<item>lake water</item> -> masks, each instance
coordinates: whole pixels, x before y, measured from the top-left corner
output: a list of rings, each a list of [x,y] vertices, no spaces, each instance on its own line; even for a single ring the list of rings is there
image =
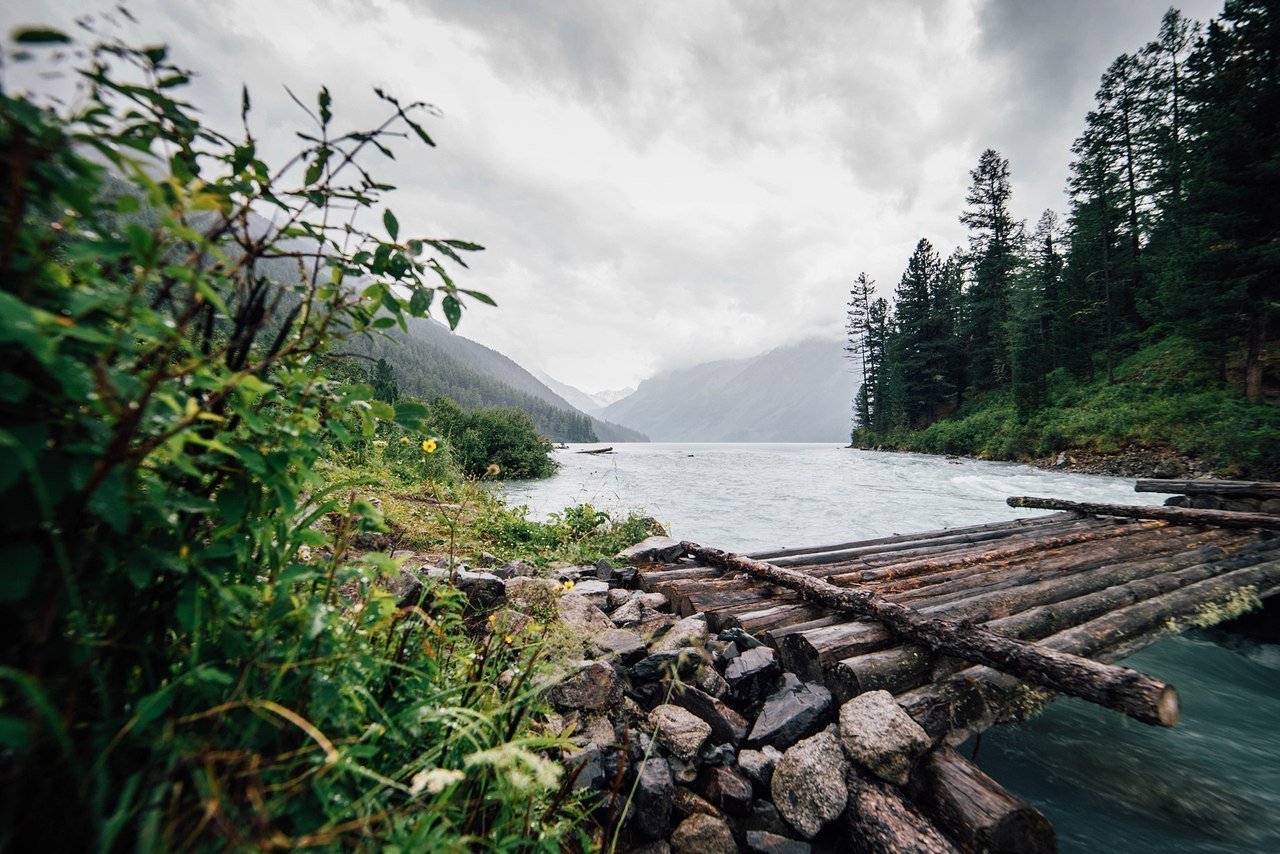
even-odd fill
[[[1133,656],[1125,663],[1177,685],[1182,699],[1183,721],[1172,729],[1151,728],[1082,701],[1060,700],[1026,724],[995,728],[982,737],[977,763],[1007,788],[1043,810],[1056,827],[1062,851],[1191,852],[1280,852],[1280,645],[1251,643],[1217,631],[1169,639]],[[615,445],[616,454],[596,456],[573,453],[583,445],[556,452],[562,469],[551,479],[505,486],[508,496],[541,517],[573,503],[588,502],[603,510],[642,510],[666,524],[674,536],[736,551],[824,544],[1033,515],[1039,511],[1014,510],[1003,503],[1012,494],[1131,504],[1160,503],[1164,496],[1134,493],[1132,480],[1043,471],[1023,465],[851,450],[832,445],[658,444]]]

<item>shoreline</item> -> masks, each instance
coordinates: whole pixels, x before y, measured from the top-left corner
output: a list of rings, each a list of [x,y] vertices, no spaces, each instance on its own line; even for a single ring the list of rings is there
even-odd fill
[[[850,443],[844,449],[921,454],[944,459],[959,459],[990,462],[1008,462],[1026,464],[1042,470],[1079,474],[1140,479],[1211,478],[1220,476],[1217,469],[1205,461],[1175,451],[1134,448],[1113,452],[1102,452],[1078,449],[1062,451],[1055,455],[1043,457],[1001,457],[966,454],[940,454],[901,448],[867,447]]]

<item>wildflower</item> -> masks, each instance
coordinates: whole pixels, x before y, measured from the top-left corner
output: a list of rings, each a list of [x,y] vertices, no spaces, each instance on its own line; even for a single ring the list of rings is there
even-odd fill
[[[500,472],[500,467],[496,464],[490,464],[486,471],[486,476],[497,476]]]
[[[448,786],[465,779],[466,774],[458,770],[437,768],[420,771],[412,779],[410,785],[410,793],[415,795],[425,790],[429,794],[437,794]]]
[[[401,437],[400,442],[402,444],[406,445],[411,444],[411,440],[407,437]]]
[[[423,440],[422,447],[427,454],[432,454],[437,450],[438,444],[436,439],[434,437]]]
[[[179,557],[184,559],[188,556],[190,552],[190,548],[189,544],[183,543],[179,548],[178,553]]]
[[[571,580],[567,580],[562,583],[562,586],[565,591],[569,591],[574,590],[575,582]]]
[[[388,443],[384,440],[374,440],[372,443],[373,447],[381,449],[387,447]]]
[[[298,547],[296,555],[297,559],[304,562],[311,560],[312,554],[311,549],[309,545],[304,544]]]
[[[509,644],[513,643],[513,637],[510,635],[506,635],[504,638],[504,643]]]

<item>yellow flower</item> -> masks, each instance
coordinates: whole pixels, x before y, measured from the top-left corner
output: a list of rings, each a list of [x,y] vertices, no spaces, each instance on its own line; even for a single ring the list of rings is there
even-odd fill
[[[500,467],[496,464],[490,464],[487,469],[486,476],[497,476],[500,472]]]
[[[510,644],[514,641],[511,635],[506,635],[504,638],[505,643]]]
[[[400,442],[402,444],[407,445],[411,443],[411,440],[407,437],[401,437]]]
[[[423,449],[426,453],[431,454],[437,450],[438,445],[437,440],[434,438],[429,438],[423,441],[422,446]]]
[[[179,558],[185,558],[189,555],[190,551],[190,546],[185,543],[180,546],[178,552]]]
[[[574,589],[575,583],[571,580],[563,582],[563,589],[567,591]]]

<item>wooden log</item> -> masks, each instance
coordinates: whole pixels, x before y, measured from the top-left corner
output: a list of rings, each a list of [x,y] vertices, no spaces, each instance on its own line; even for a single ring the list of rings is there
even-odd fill
[[[1037,644],[1044,648],[1114,660],[1113,649],[1128,654],[1149,643],[1232,610],[1231,605],[1239,600],[1240,591],[1252,589],[1262,595],[1280,587],[1280,560],[1270,560],[1254,566],[1217,576],[1163,595],[1144,600],[1045,638]],[[1017,719],[1052,697],[1044,692],[1031,691],[1022,681],[989,667],[969,667],[952,676],[898,695],[899,704],[936,740],[957,743],[999,721]]]
[[[1231,480],[1205,479],[1178,480],[1148,479],[1137,480],[1135,492],[1189,495],[1216,495],[1246,498],[1269,499],[1280,498],[1280,483]]]
[[[1087,514],[1146,519],[1155,519],[1185,525],[1203,525],[1238,528],[1280,530],[1280,516],[1272,514],[1253,513],[1160,506],[1135,506],[1066,501],[1059,499],[1023,496],[1008,498],[1006,503],[1012,507],[1046,509],[1073,510]]]
[[[987,628],[1009,637],[1037,640],[1142,600],[1153,598],[1212,577],[1276,558],[1275,543],[1268,550],[1256,549],[1221,560],[1193,563],[1182,568],[1163,568],[1159,561],[1119,574],[1115,584],[1105,584],[1073,598],[1048,599],[1034,607],[986,623]],[[813,673],[815,659],[819,662],[826,685],[841,702],[864,691],[880,689],[900,693],[965,667],[951,659],[942,659],[917,646],[905,645],[851,657],[829,664],[813,653],[797,665],[809,673]],[[804,654],[802,645],[792,640],[790,656],[782,655],[784,664],[794,664]]]
[[[851,768],[846,777],[848,799],[844,817],[847,835],[842,841],[848,846],[848,850],[865,854],[958,854],[959,849],[894,787]]]
[[[611,454],[615,451],[612,446],[600,448],[580,450],[574,453],[581,454],[596,455],[607,454]]]
[[[1013,795],[950,747],[943,746],[929,753],[915,770],[906,790],[920,810],[965,851],[1008,852],[1019,854],[1046,854],[1057,851],[1056,835],[1050,822],[1040,811]]]
[[[904,640],[922,644],[940,652],[998,668],[1046,688],[1119,710],[1141,722],[1170,726],[1179,720],[1178,693],[1169,685],[1129,669],[1100,664],[1081,657],[1045,649],[1006,638],[982,628],[927,616],[910,607],[889,601],[868,590],[841,588],[792,570],[783,569],[685,541],[685,550],[703,561],[793,589],[807,599],[827,607],[878,620]]]

